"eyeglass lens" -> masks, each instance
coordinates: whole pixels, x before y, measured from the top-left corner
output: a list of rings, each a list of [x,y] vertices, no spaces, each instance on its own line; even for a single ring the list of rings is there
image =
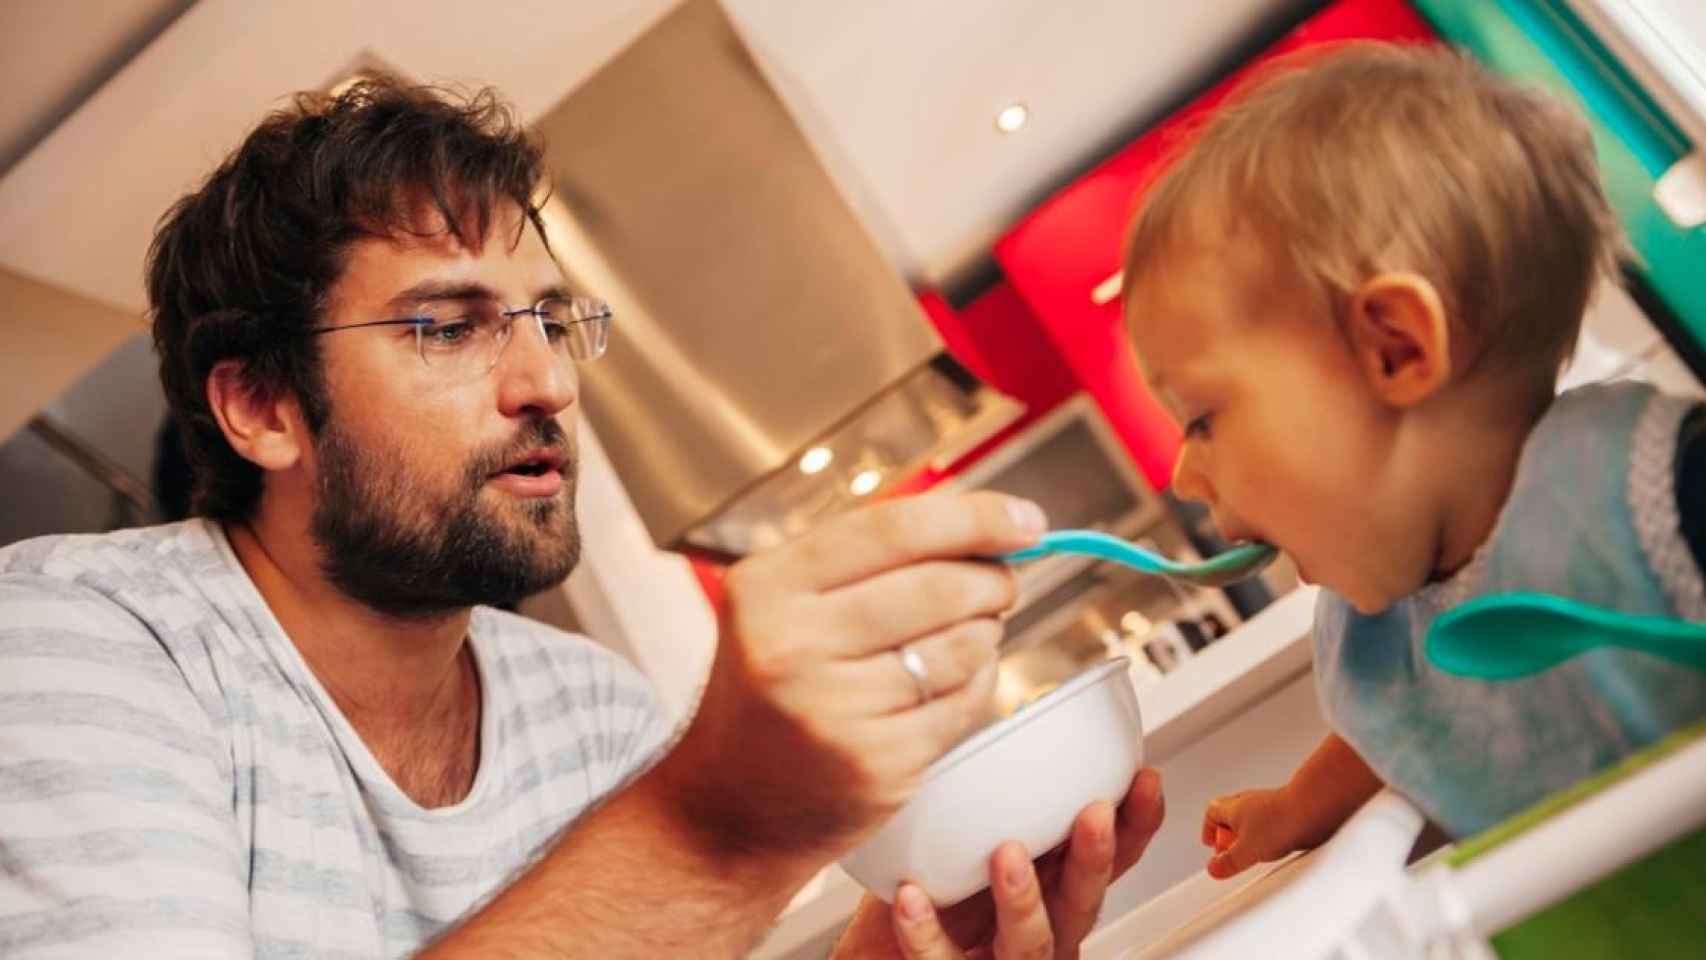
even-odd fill
[[[561,362],[594,360],[605,352],[612,313],[606,303],[588,298],[551,298],[530,307],[507,311],[492,301],[459,302],[422,310],[421,318],[432,321],[415,326],[419,354],[428,367],[451,376],[485,374],[495,366],[506,344],[514,335],[516,322],[532,321]]]

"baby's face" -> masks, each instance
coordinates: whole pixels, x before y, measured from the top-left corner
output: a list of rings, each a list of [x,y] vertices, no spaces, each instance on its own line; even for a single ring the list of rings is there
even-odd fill
[[[1432,537],[1416,505],[1419,479],[1398,445],[1395,415],[1373,392],[1340,333],[1324,296],[1268,261],[1257,243],[1229,239],[1172,253],[1136,279],[1127,294],[1126,312],[1140,364],[1154,394],[1175,415],[1186,435],[1174,478],[1174,494],[1205,503],[1226,538],[1263,540],[1289,553],[1306,579],[1336,591],[1363,612],[1377,612],[1414,590],[1431,563]]]

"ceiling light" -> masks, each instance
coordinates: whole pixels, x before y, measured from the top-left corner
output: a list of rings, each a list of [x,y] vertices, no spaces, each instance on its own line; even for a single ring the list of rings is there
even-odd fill
[[[1028,108],[1022,102],[1015,102],[1000,110],[995,119],[995,127],[1003,133],[1015,133],[1025,125],[1028,119]]]
[[[823,446],[818,446],[810,449],[803,454],[798,465],[801,472],[807,475],[815,475],[827,467],[833,459],[833,451]]]
[[[876,469],[866,469],[854,476],[849,486],[850,491],[856,496],[864,496],[877,488],[881,480],[881,472]]]

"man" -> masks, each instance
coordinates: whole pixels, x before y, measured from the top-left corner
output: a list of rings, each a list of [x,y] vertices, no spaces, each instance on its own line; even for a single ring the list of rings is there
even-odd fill
[[[266,120],[217,171],[164,218],[149,255],[149,290],[163,381],[196,475],[196,520],[150,529],[30,541],[0,552],[0,947],[7,956],[381,956],[718,957],[744,954],[803,883],[907,799],[927,765],[972,728],[992,691],[998,613],[1013,601],[1011,576],[995,565],[965,561],[1031,543],[1044,525],[1034,506],[995,496],[917,498],[841,517],[785,548],[735,566],[715,665],[700,710],[673,750],[648,686],[629,665],[590,643],[490,608],[561,581],[577,559],[574,438],[558,421],[577,399],[576,366],[601,354],[611,317],[602,303],[567,293],[538,223],[539,153],[489,93],[466,102],[382,79],[331,98],[308,94]],[[841,949],[844,955],[956,956],[961,946],[1074,955],[1114,870],[1130,863],[1159,823],[1159,781],[1145,774],[1117,816],[1106,803],[1088,809],[1040,879],[1016,846],[999,852],[994,895],[937,916],[908,888],[893,919],[874,901],[863,905]],[[916,677],[896,651],[906,646],[924,663]]]

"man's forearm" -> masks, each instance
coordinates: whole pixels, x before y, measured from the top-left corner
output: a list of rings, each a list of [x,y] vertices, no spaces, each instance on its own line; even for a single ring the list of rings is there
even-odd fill
[[[552,850],[494,900],[419,956],[436,960],[466,957],[491,958],[744,957],[818,865],[798,859],[782,862],[730,855],[685,823],[672,795],[666,761],[566,831]]]
[[[1299,801],[1292,808],[1308,811],[1304,830],[1310,847],[1326,841],[1345,821],[1384,785],[1348,743],[1336,734],[1329,734],[1293,775],[1284,789]]]

